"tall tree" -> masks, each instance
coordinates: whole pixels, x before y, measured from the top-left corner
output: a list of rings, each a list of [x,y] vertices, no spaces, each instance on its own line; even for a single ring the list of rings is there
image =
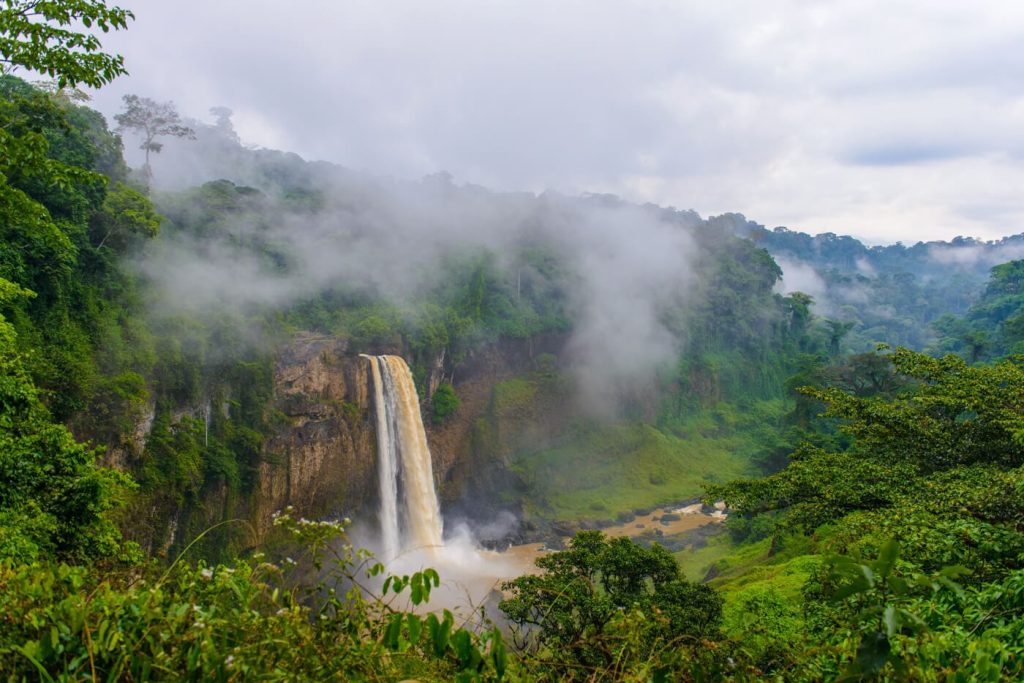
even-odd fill
[[[145,160],[143,171],[147,186],[153,177],[150,163],[150,153],[159,153],[164,145],[156,139],[168,136],[195,139],[194,129],[184,125],[172,102],[157,102],[151,99],[134,95],[125,95],[123,99],[125,104],[125,111],[115,116],[119,131],[132,130],[143,138],[139,148],[145,151]]]

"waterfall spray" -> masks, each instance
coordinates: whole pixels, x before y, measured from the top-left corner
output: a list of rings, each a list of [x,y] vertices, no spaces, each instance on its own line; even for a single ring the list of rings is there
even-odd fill
[[[440,548],[442,542],[442,521],[434,483],[431,457],[421,416],[418,398],[411,373],[404,360],[397,356],[364,356],[370,363],[373,381],[376,412],[380,498],[380,517],[384,559],[388,562],[407,550]]]

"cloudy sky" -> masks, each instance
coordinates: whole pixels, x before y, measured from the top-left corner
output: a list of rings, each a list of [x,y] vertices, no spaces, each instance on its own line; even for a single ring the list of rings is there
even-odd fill
[[[602,192],[713,214],[736,210],[759,222],[807,231],[849,233],[876,244],[967,235],[990,238],[1024,231],[1024,11],[1024,2],[859,0],[806,1],[502,0],[176,0],[172,2],[119,1],[138,17],[127,31],[105,37],[105,46],[124,55],[131,74],[94,95],[97,108],[112,115],[126,92],[176,102],[182,114],[207,121],[210,106],[229,106],[243,141],[386,175],[413,178],[445,169],[459,182],[479,183],[496,189]]]

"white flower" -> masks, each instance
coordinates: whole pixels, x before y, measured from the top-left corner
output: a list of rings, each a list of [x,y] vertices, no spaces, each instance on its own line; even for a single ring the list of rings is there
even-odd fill
[[[211,579],[213,575],[213,570],[209,568],[203,568],[200,573],[202,577],[207,580]]]

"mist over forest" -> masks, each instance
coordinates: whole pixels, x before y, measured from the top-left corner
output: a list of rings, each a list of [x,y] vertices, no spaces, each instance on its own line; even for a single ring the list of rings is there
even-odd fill
[[[350,20],[329,55],[314,25],[298,44],[280,7],[257,4],[232,26],[259,36],[273,22],[280,41],[258,41],[270,62],[258,89],[235,67],[248,48],[221,31],[218,61],[204,58],[224,7],[207,6],[169,78],[155,66],[177,21],[160,8],[113,6],[105,0],[13,0],[0,9],[0,617],[0,676],[12,680],[874,681],[1021,680],[1024,659],[1024,239],[1007,186],[1018,171],[1002,114],[989,113],[986,135],[953,136],[903,119],[935,95],[1007,87],[977,65],[996,61],[1007,26],[1022,25],[1009,9],[966,18],[926,8],[890,10],[895,22],[919,27],[882,71],[868,58],[854,70],[826,41],[872,45],[851,7],[799,9],[750,7],[749,15],[636,2],[631,18],[602,3],[570,26],[554,5],[538,14],[499,5],[454,11],[440,0],[421,27],[451,21],[451,43],[417,51],[424,35],[396,5],[306,8],[324,26]],[[974,55],[953,78],[936,49],[955,24],[957,44]],[[463,99],[477,103],[501,81],[508,108],[483,125]],[[606,83],[563,44],[605,45]],[[860,111],[874,97],[875,128],[853,126],[835,103]],[[484,37],[507,47],[528,34],[536,52],[495,53]],[[973,179],[1002,164],[1002,183],[982,190]],[[803,53],[787,47],[792,24],[806,28]],[[696,52],[718,57],[683,79]],[[829,131],[808,129],[824,111],[836,115]],[[366,45],[396,35],[386,59]],[[853,216],[872,240],[844,234]],[[352,108],[326,116],[333,96]],[[472,65],[458,51],[468,43],[478,50]],[[985,238],[948,235],[968,225]],[[306,67],[279,75],[301,53]]]

